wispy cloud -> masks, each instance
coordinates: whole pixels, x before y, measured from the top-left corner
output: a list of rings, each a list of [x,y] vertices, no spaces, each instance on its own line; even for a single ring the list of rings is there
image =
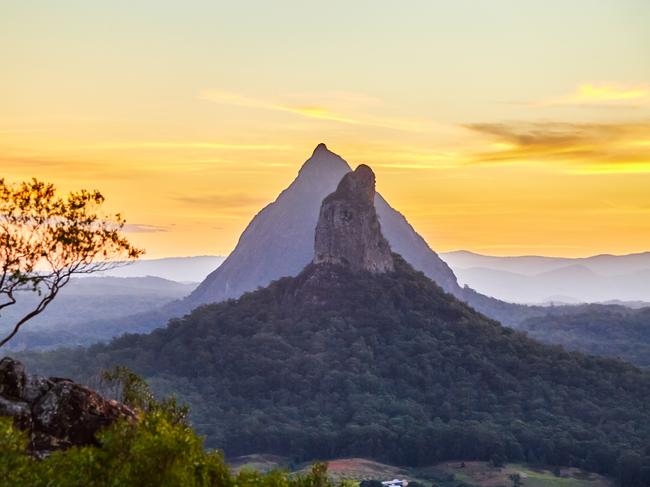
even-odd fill
[[[509,163],[551,161],[567,163],[572,171],[594,173],[631,172],[650,172],[650,146],[644,145],[650,138],[650,122],[597,124],[597,123],[531,122],[511,122],[509,123],[489,123],[467,124],[465,127],[486,137],[490,143],[489,149],[472,155],[469,162],[500,162]]]
[[[247,144],[225,143],[202,141],[173,142],[159,141],[143,141],[141,142],[130,142],[102,143],[104,142],[66,147],[59,147],[60,149],[91,150],[99,150],[142,149],[181,150],[189,149],[226,150],[255,151],[284,150],[289,149],[290,145],[266,144]]]
[[[124,232],[129,233],[157,233],[168,232],[169,228],[165,226],[154,225],[134,223],[135,224],[125,224],[123,228]]]
[[[303,103],[274,101],[258,98],[254,98],[235,93],[213,90],[205,90],[199,95],[202,99],[221,104],[290,113],[305,118],[354,125],[392,129],[396,130],[420,132],[426,130],[431,125],[427,122],[402,118],[376,117],[368,114],[352,113],[343,110],[330,108],[321,103],[304,103],[306,97],[302,95],[297,98],[303,99]],[[338,102],[348,102],[353,101],[362,105],[381,104],[381,101],[370,97],[343,92],[336,92],[339,97]],[[323,95],[314,95],[311,100],[321,100]],[[330,93],[325,98],[331,99],[337,96]]]
[[[185,195],[178,195],[173,197],[174,200],[188,205],[224,209],[250,208],[252,206],[258,206],[266,202],[263,198],[246,194],[240,193],[224,194],[226,193],[206,193],[208,194]]]
[[[145,174],[141,167],[134,166],[128,167],[124,165],[112,165],[104,162],[93,160],[74,158],[67,159],[62,156],[58,157],[49,157],[37,154],[4,154],[0,151],[0,167],[7,173],[14,173],[36,175],[40,175],[44,173],[53,172],[66,175],[68,179],[84,179],[88,178],[120,180],[127,179]]]
[[[585,83],[580,85],[571,93],[561,96],[549,98],[532,104],[534,106],[588,105],[600,106],[638,106],[650,104],[650,85],[646,84],[628,85],[609,83]]]

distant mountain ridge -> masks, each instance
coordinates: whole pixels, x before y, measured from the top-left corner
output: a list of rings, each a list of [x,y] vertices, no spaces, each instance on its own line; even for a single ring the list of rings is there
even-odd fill
[[[181,283],[153,276],[141,277],[99,277],[94,276],[74,279],[62,289],[56,299],[48,306],[47,310],[31,320],[27,326],[8,344],[8,348],[15,350],[71,346],[94,343],[101,340],[105,340],[130,329],[137,329],[130,316],[138,316],[157,315],[158,310],[170,303],[186,296],[196,287],[196,283]],[[3,310],[1,328],[10,326],[27,313],[38,303],[38,296],[30,292],[21,292],[16,304]],[[113,323],[126,323],[121,328]]]
[[[144,259],[126,264],[100,273],[101,276],[120,277],[139,277],[154,276],[173,281],[182,282],[193,282],[198,283],[204,280],[211,270],[219,266],[226,258],[222,256],[212,255],[207,255],[203,256],[173,257],[154,259]]]
[[[544,342],[562,345],[567,349],[605,356],[620,358],[641,367],[650,368],[650,307],[647,302],[645,307],[595,304],[584,304],[572,306],[549,307],[546,314],[525,320],[518,325],[518,329],[525,332],[531,337]]]
[[[634,302],[645,301],[650,302],[650,252],[617,256],[613,255],[600,255],[583,258],[561,258],[534,256],[500,257],[482,255],[464,251],[439,254],[453,269],[460,282],[484,294],[510,302],[543,304],[549,302],[581,303],[588,302],[605,302],[613,300]]]
[[[528,275],[533,275],[554,270],[571,265],[579,265],[585,267],[598,274],[605,275],[618,275],[645,269],[650,269],[650,251],[637,253],[619,255],[607,254],[602,254],[586,257],[562,257],[540,256],[496,256],[486,255],[464,250],[448,252],[443,252],[439,254],[450,266],[462,268],[482,267],[507,271]]]

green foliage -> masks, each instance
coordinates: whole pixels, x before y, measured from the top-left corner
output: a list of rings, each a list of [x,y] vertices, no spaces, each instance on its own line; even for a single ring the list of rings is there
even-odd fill
[[[110,370],[105,370],[101,372],[101,379],[110,386],[113,386],[116,390],[117,400],[132,408],[143,410],[147,409],[154,401],[154,396],[145,380],[136,374],[127,367],[121,366],[117,366]]]
[[[30,481],[32,477],[30,466],[33,462],[25,454],[28,442],[27,436],[14,428],[12,418],[4,417],[0,416],[0,485],[30,485]]]
[[[11,418],[0,416],[0,486],[61,487],[85,486],[98,487],[138,486],[143,487],[207,486],[226,487],[333,487],[327,476],[327,464],[315,463],[310,474],[290,477],[286,472],[274,471],[264,475],[247,471],[234,476],[227,467],[220,451],[205,451],[203,441],[185,421],[179,420],[179,409],[173,400],[156,401],[145,381],[125,367],[117,367],[102,374],[105,380],[119,386],[122,396],[130,406],[138,408],[142,413],[138,422],[118,421],[98,435],[100,446],[77,447],[55,452],[40,461],[28,455],[26,433],[13,427]]]
[[[156,392],[175,392],[192,406],[191,420],[208,444],[233,456],[261,452],[291,456],[297,460],[357,456],[403,465],[419,466],[454,459],[519,462],[575,466],[602,473],[614,474],[635,469],[637,464],[626,460],[624,468],[618,468],[621,451],[633,451],[642,458],[637,472],[625,478],[639,479],[650,448],[650,375],[624,362],[588,356],[539,343],[483,316],[443,292],[425,277],[398,259],[397,271],[389,274],[352,273],[340,268],[309,267],[296,278],[285,278],[238,300],[202,307],[148,335],[128,335],[85,351],[51,353],[26,359],[31,367],[41,360],[41,369],[81,378],[99,368],[124,363],[147,378]]]
[[[333,487],[327,476],[327,464],[315,464],[310,475],[290,476],[285,472],[275,471],[264,475],[248,471],[235,475],[230,472],[219,452],[204,450],[202,440],[186,425],[175,423],[162,411],[148,412],[137,425],[119,422],[100,434],[101,447],[90,446],[57,452],[40,461],[27,455],[26,450],[27,439],[24,433],[13,428],[9,418],[0,418],[0,486],[58,487],[116,487],[120,486],[159,487],[171,486],[262,487]]]
[[[117,366],[110,370],[104,370],[100,373],[102,381],[114,390],[112,395],[117,397],[117,399],[130,407],[148,413],[161,413],[174,424],[182,423],[187,425],[187,418],[189,411],[188,406],[178,404],[175,396],[171,395],[160,401],[156,400],[153,393],[146,381],[125,366]]]
[[[527,319],[515,327],[528,333],[532,337],[550,343],[560,344],[569,349],[605,356],[618,357],[642,367],[650,367],[650,308],[632,309],[621,306],[590,304],[586,305],[551,308],[542,316]]]

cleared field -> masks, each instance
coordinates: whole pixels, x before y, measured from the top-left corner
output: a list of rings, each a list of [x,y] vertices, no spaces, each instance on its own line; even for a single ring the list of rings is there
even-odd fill
[[[510,464],[497,468],[486,462],[464,461],[445,462],[423,468],[413,468],[399,467],[361,458],[347,458],[327,461],[329,477],[336,481],[387,480],[396,478],[419,482],[426,487],[457,487],[461,486],[492,487],[511,487],[513,482],[510,476],[514,474],[520,474],[522,487],[613,487],[613,483],[602,476],[575,468],[561,468],[557,470],[521,464]],[[310,470],[311,464],[293,465],[288,458],[274,455],[256,454],[232,459],[229,463],[235,471],[250,469],[266,472],[275,469],[289,470],[298,473]]]
[[[428,477],[427,472],[439,473],[443,472],[453,476],[455,480],[469,484],[484,487],[499,487],[503,486],[510,487],[513,483],[509,475],[520,474],[523,487],[611,487],[612,483],[607,479],[599,475],[574,468],[561,468],[554,473],[551,469],[535,467],[523,464],[508,464],[500,468],[495,468],[485,462],[445,462],[436,465],[430,469],[421,469],[416,472],[420,477]]]
[[[288,458],[269,454],[253,454],[229,459],[228,463],[235,472],[238,472],[244,469],[255,470],[264,473],[276,469],[287,470],[291,470],[290,462]]]

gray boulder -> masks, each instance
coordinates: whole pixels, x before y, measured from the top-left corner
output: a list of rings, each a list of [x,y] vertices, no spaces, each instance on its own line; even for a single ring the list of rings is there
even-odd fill
[[[43,456],[57,449],[94,444],[98,444],[96,433],[119,419],[130,421],[137,421],[137,414],[125,405],[113,400],[106,399],[91,389],[67,379],[55,378],[47,378],[26,374],[23,364],[6,356],[0,362],[0,416],[8,416],[13,418],[15,426],[28,432],[30,441],[29,446],[31,452],[37,456]]]

